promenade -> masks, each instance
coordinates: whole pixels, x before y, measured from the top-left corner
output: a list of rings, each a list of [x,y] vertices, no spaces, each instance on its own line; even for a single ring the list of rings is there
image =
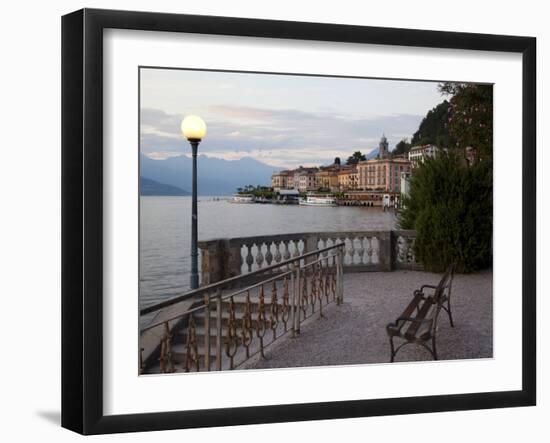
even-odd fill
[[[389,362],[390,354],[389,343],[385,328],[388,322],[393,322],[399,316],[412,296],[413,290],[424,284],[438,284],[441,274],[413,271],[395,271],[393,272],[374,272],[346,274],[344,280],[344,303],[340,306],[332,304],[324,309],[325,318],[315,317],[303,325],[299,339],[285,338],[266,348],[266,359],[250,361],[245,367],[258,369],[269,368],[356,364]],[[437,343],[440,360],[457,359],[491,358],[493,353],[493,329],[492,270],[467,275],[455,274],[451,301],[455,327],[451,329],[446,313],[441,311]],[[395,362],[431,360],[429,352],[419,346],[409,345],[400,349]]]

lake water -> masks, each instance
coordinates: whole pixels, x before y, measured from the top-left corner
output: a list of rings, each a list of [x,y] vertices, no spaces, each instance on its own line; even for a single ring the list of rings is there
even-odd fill
[[[218,238],[323,231],[391,230],[395,228],[396,218],[393,211],[383,212],[381,208],[343,207],[317,207],[293,205],[251,204],[234,204],[224,200],[215,200],[211,197],[199,197],[198,212],[199,240]],[[141,197],[140,220],[140,307],[181,294],[189,289],[190,265],[191,197]]]

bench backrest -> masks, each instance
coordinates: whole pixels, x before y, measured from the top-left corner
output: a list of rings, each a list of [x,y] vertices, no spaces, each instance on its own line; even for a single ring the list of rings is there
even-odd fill
[[[437,303],[441,303],[450,297],[451,293],[453,279],[454,277],[455,265],[453,262],[447,269],[445,273],[438,284],[434,292],[434,299]]]

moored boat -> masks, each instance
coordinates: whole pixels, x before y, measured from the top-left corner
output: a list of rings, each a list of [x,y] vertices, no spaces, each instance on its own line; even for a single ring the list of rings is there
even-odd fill
[[[235,194],[230,201],[232,203],[242,203],[246,204],[247,203],[255,203],[255,198],[253,195],[249,194]]]
[[[337,204],[335,198],[327,196],[323,196],[307,195],[305,199],[301,199],[299,202],[300,205],[309,206],[336,206]]]

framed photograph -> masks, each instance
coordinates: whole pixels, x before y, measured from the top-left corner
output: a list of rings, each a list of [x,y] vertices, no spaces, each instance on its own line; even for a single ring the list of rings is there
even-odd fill
[[[93,434],[536,405],[536,319],[535,38],[236,18],[83,9],[62,17],[62,284],[62,426],[83,434]]]

